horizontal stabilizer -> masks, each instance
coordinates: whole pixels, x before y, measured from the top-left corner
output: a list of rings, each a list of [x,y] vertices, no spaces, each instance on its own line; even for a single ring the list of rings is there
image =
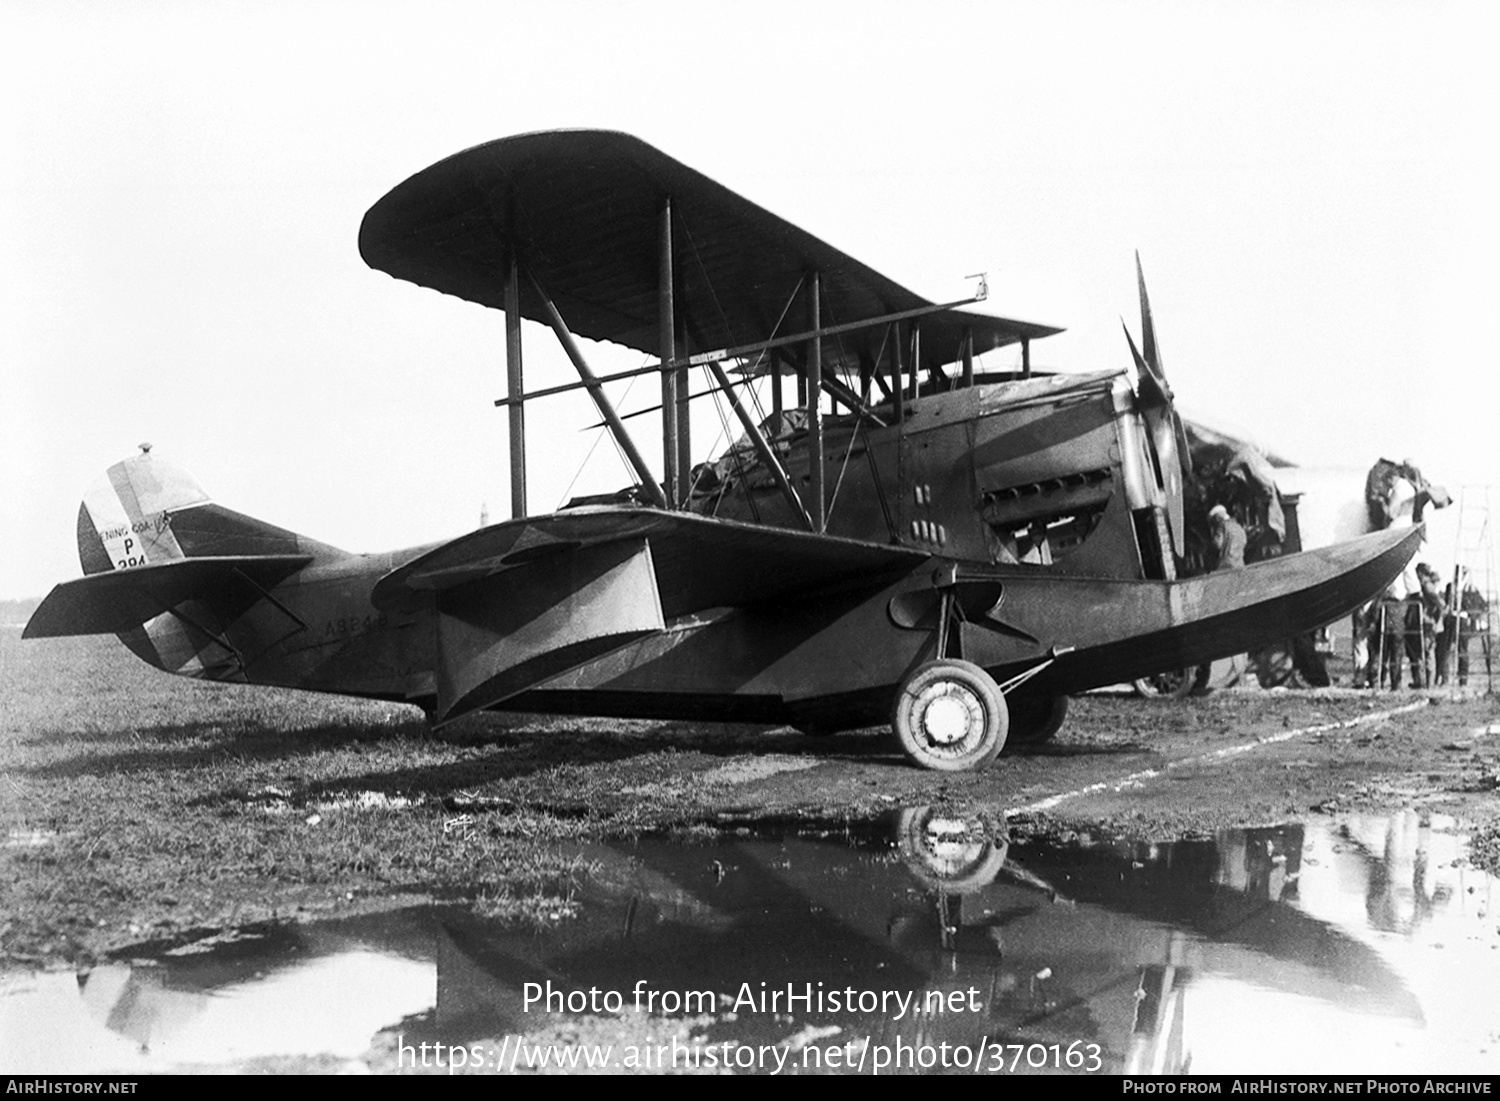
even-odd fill
[[[23,633],[24,638],[38,638],[127,632],[191,599],[249,607],[266,590],[313,561],[310,555],[266,555],[189,558],[99,573],[57,585],[33,614]]]
[[[644,508],[602,507],[578,509],[494,525],[446,543],[385,576],[375,587],[371,602],[382,610],[401,608],[461,585],[583,547],[648,539],[664,615],[667,619],[713,607],[742,606],[853,587],[876,587],[927,562],[927,553],[906,548]]]

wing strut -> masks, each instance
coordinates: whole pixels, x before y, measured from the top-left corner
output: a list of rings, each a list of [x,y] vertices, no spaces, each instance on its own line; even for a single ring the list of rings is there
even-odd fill
[[[709,361],[706,365],[713,374],[718,385],[725,394],[764,466],[769,470],[779,489],[788,502],[794,514],[800,518],[808,531],[817,531],[813,521],[791,483],[774,449],[766,439],[760,428],[743,404],[718,361]]]
[[[672,215],[672,202],[669,196],[663,203],[660,224],[658,300],[659,339],[661,347],[661,412],[662,416],[664,488],[669,508],[679,508],[686,496],[686,488],[683,483],[684,468],[680,466],[680,434],[683,422],[679,422],[680,402],[679,387],[684,387],[685,370],[675,370],[671,362],[676,358]]]
[[[589,367],[571,332],[551,299],[532,274],[527,272],[532,286],[544,306],[548,321],[564,350],[574,365],[615,439],[625,454],[651,503],[660,508],[670,508],[658,483],[603,390],[602,385]]]
[[[899,323],[964,304],[971,300],[882,315],[860,321],[828,326],[814,332],[805,332],[740,346],[681,356],[669,362],[661,361],[596,377],[593,381],[572,382],[530,391],[521,398],[507,397],[493,400],[495,407],[505,407],[521,400],[532,400],[593,387],[596,383],[608,383],[662,372],[668,366],[683,368],[747,357],[755,353],[785,349],[790,344],[810,344],[815,336],[829,337],[844,333]],[[883,426],[885,422],[872,412],[857,393],[834,377],[824,376],[822,389],[847,405],[851,411],[863,414],[875,424]],[[783,361],[805,382],[806,369],[802,363],[782,353]],[[1023,377],[1030,377],[1029,340],[1023,343]],[[918,380],[908,385],[909,394],[914,394],[920,388]],[[679,384],[679,400],[691,400],[681,396],[685,393]],[[701,392],[690,398],[706,396]],[[654,407],[639,412],[655,411]]]
[[[821,322],[821,273],[814,271],[809,283],[810,331],[814,334],[809,343],[807,420],[810,457],[811,492],[813,499],[811,518],[814,532],[822,533],[826,530],[824,470],[824,443],[821,404],[823,386]]]
[[[524,385],[522,369],[521,315],[519,305],[519,265],[512,255],[505,290],[504,308],[506,331],[506,347],[511,499],[511,518],[519,519],[527,516],[527,490],[525,444]]]
[[[904,422],[905,414],[904,406],[905,390],[904,369],[902,355],[901,328],[898,321],[893,324],[895,338],[892,342],[892,365],[893,413],[895,422],[899,424]]]

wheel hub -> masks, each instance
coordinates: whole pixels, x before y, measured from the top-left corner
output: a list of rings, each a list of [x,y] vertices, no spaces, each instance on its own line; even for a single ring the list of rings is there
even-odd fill
[[[972,728],[973,719],[970,702],[954,692],[950,690],[937,695],[928,702],[922,713],[922,729],[930,742],[941,745],[951,745],[964,740]]]

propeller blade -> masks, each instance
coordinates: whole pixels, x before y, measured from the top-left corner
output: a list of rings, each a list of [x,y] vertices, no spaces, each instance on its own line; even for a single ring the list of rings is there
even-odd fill
[[[1129,332],[1128,327],[1122,319],[1122,328],[1134,360],[1140,373],[1144,375],[1149,372],[1142,355]]]
[[[1142,322],[1142,358],[1154,379],[1170,398],[1172,394],[1161,361],[1159,346],[1154,329],[1154,323],[1142,267],[1138,251],[1136,251],[1136,261]]]
[[[1122,327],[1136,365],[1138,377],[1137,396],[1144,401],[1148,400],[1145,391],[1149,391],[1149,402],[1170,405],[1172,398],[1170,390],[1151,368],[1136,345],[1122,318]]]
[[[1153,366],[1158,366],[1158,355],[1154,331],[1154,326],[1140,257],[1137,249],[1135,254],[1142,322],[1144,354]]]
[[[1179,437],[1180,420],[1169,404],[1144,407],[1142,413],[1146,428],[1150,435],[1160,467],[1167,505],[1168,521],[1174,546],[1179,555],[1185,554],[1185,519],[1183,497],[1186,451],[1179,451]]]
[[[1185,475],[1192,476],[1194,467],[1189,439],[1184,421],[1174,408],[1173,417],[1176,438],[1182,467]]]
[[[1136,365],[1138,375],[1137,396],[1145,423],[1155,449],[1165,484],[1169,529],[1177,554],[1185,554],[1185,519],[1183,501],[1183,480],[1193,470],[1185,427],[1174,407],[1172,393],[1155,360],[1157,353],[1148,300],[1137,254],[1138,274],[1142,305],[1144,353],[1138,348],[1122,318],[1122,327]]]

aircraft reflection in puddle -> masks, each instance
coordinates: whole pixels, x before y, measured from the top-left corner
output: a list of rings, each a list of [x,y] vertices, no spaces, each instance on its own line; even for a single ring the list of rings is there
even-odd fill
[[[167,1069],[195,1065],[396,1069],[400,1046],[442,1045],[492,1060],[519,1035],[546,1045],[594,1037],[678,1044],[684,1069],[712,1048],[782,1051],[786,1069],[816,1068],[830,1048],[911,1068],[925,1050],[954,1069],[1063,1070],[1118,1072],[1337,1070],[1376,1071],[1380,1051],[1396,1071],[1492,1069],[1468,1039],[1432,1034],[1432,1010],[1475,1012],[1451,986],[1417,997],[1431,958],[1390,952],[1442,927],[1460,968],[1477,971],[1465,943],[1493,961],[1493,923],[1480,920],[1490,881],[1454,866],[1461,840],[1403,817],[1226,831],[1209,840],[1158,845],[1010,843],[1001,824],[946,809],[912,808],[878,824],[796,833],[763,828],[705,845],[660,839],[587,847],[591,870],[575,918],[551,929],[507,928],[452,906],[273,928],[242,940],[100,967],[82,976],[37,976],[0,997],[0,1032],[12,1035],[7,1062],[14,1071]],[[566,1012],[592,991],[625,1007],[623,1015]],[[95,1052],[83,1066],[59,1066],[60,1052]],[[639,998],[651,1000],[656,1017],[631,1011]]]

